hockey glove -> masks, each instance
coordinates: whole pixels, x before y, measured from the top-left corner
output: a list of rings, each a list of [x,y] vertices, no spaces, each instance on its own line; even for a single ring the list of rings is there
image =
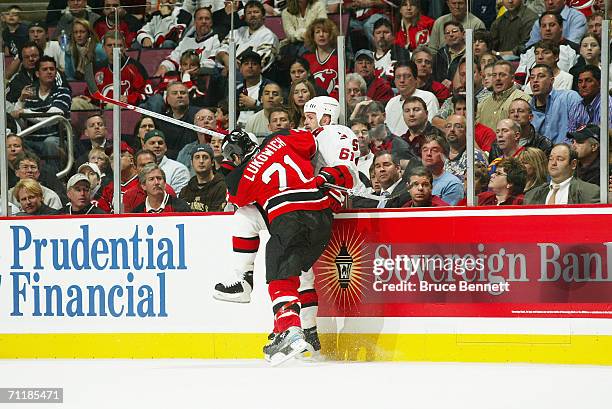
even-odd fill
[[[339,165],[334,167],[326,167],[322,168],[316,178],[316,186],[319,187],[323,186],[326,183],[333,184],[350,188],[353,186],[353,178],[347,166],[343,165]]]

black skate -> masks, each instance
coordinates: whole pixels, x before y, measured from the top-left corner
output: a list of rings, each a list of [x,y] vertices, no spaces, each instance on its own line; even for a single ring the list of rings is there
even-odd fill
[[[215,285],[213,296],[217,300],[230,302],[243,303],[249,303],[252,297],[250,297],[253,287],[253,272],[251,271],[245,273],[242,280],[231,283],[219,283]]]
[[[312,350],[310,344],[307,343],[305,339],[304,333],[300,327],[293,326],[280,334],[276,334],[272,340],[264,347],[263,351],[267,361],[271,363],[272,366],[277,366],[298,355],[305,350]]]

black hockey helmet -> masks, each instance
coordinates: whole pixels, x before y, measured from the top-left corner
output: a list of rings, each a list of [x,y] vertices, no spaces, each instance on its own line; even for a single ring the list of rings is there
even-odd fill
[[[230,161],[235,162],[236,156],[242,162],[246,161],[257,152],[258,146],[257,140],[255,136],[241,129],[236,129],[224,137],[222,145],[223,156]]]

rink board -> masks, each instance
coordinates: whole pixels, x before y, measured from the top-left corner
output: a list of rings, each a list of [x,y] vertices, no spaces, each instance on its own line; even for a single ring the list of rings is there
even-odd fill
[[[481,362],[520,362],[612,364],[612,273],[611,206],[537,209],[522,208],[504,209],[356,212],[338,215],[330,245],[315,267],[319,297],[319,325],[325,355],[336,360],[395,360]],[[222,303],[212,299],[213,285],[232,276],[231,214],[167,216],[13,219],[0,220],[0,243],[4,243],[0,258],[0,358],[259,358],[271,325],[271,308],[265,285],[262,253],[257,257],[253,301],[249,304]]]

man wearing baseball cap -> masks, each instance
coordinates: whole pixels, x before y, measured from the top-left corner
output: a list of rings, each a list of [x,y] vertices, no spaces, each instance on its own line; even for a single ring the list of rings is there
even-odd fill
[[[69,199],[69,203],[57,211],[57,214],[77,215],[100,214],[106,214],[103,210],[98,208],[94,205],[91,202],[90,192],[91,184],[88,177],[81,173],[76,173],[67,181],[67,194]]]
[[[385,103],[394,96],[390,83],[386,80],[375,75],[375,61],[374,54],[371,50],[365,49],[360,49],[355,55],[355,63],[354,72],[362,76],[366,82],[367,88],[366,96],[375,101],[379,101]]]
[[[243,78],[243,83],[237,87],[237,101],[240,109],[240,113],[237,122],[243,126],[245,126],[249,118],[261,109],[263,91],[265,86],[272,81],[261,75],[262,71],[262,57],[256,52],[248,50],[240,54],[240,73]]]
[[[221,174],[214,171],[214,154],[211,146],[207,144],[196,145],[191,157],[192,164],[195,174],[190,180],[186,187],[180,192],[179,197],[187,202],[193,211],[204,212],[208,212],[223,211],[226,203],[227,188],[224,179]]]
[[[152,151],[156,156],[157,162],[164,172],[166,177],[166,181],[174,190],[178,194],[182,188],[186,186],[190,178],[189,175],[189,171],[186,166],[175,160],[168,158],[166,155],[167,149],[165,133],[158,129],[154,129],[146,133],[143,139],[143,148]]]
[[[590,124],[579,128],[574,132],[570,132],[566,135],[571,141],[572,149],[577,152],[578,162],[575,175],[581,180],[598,185],[600,184],[600,163],[599,159],[600,153],[599,147],[600,133],[600,129],[598,125]]]

